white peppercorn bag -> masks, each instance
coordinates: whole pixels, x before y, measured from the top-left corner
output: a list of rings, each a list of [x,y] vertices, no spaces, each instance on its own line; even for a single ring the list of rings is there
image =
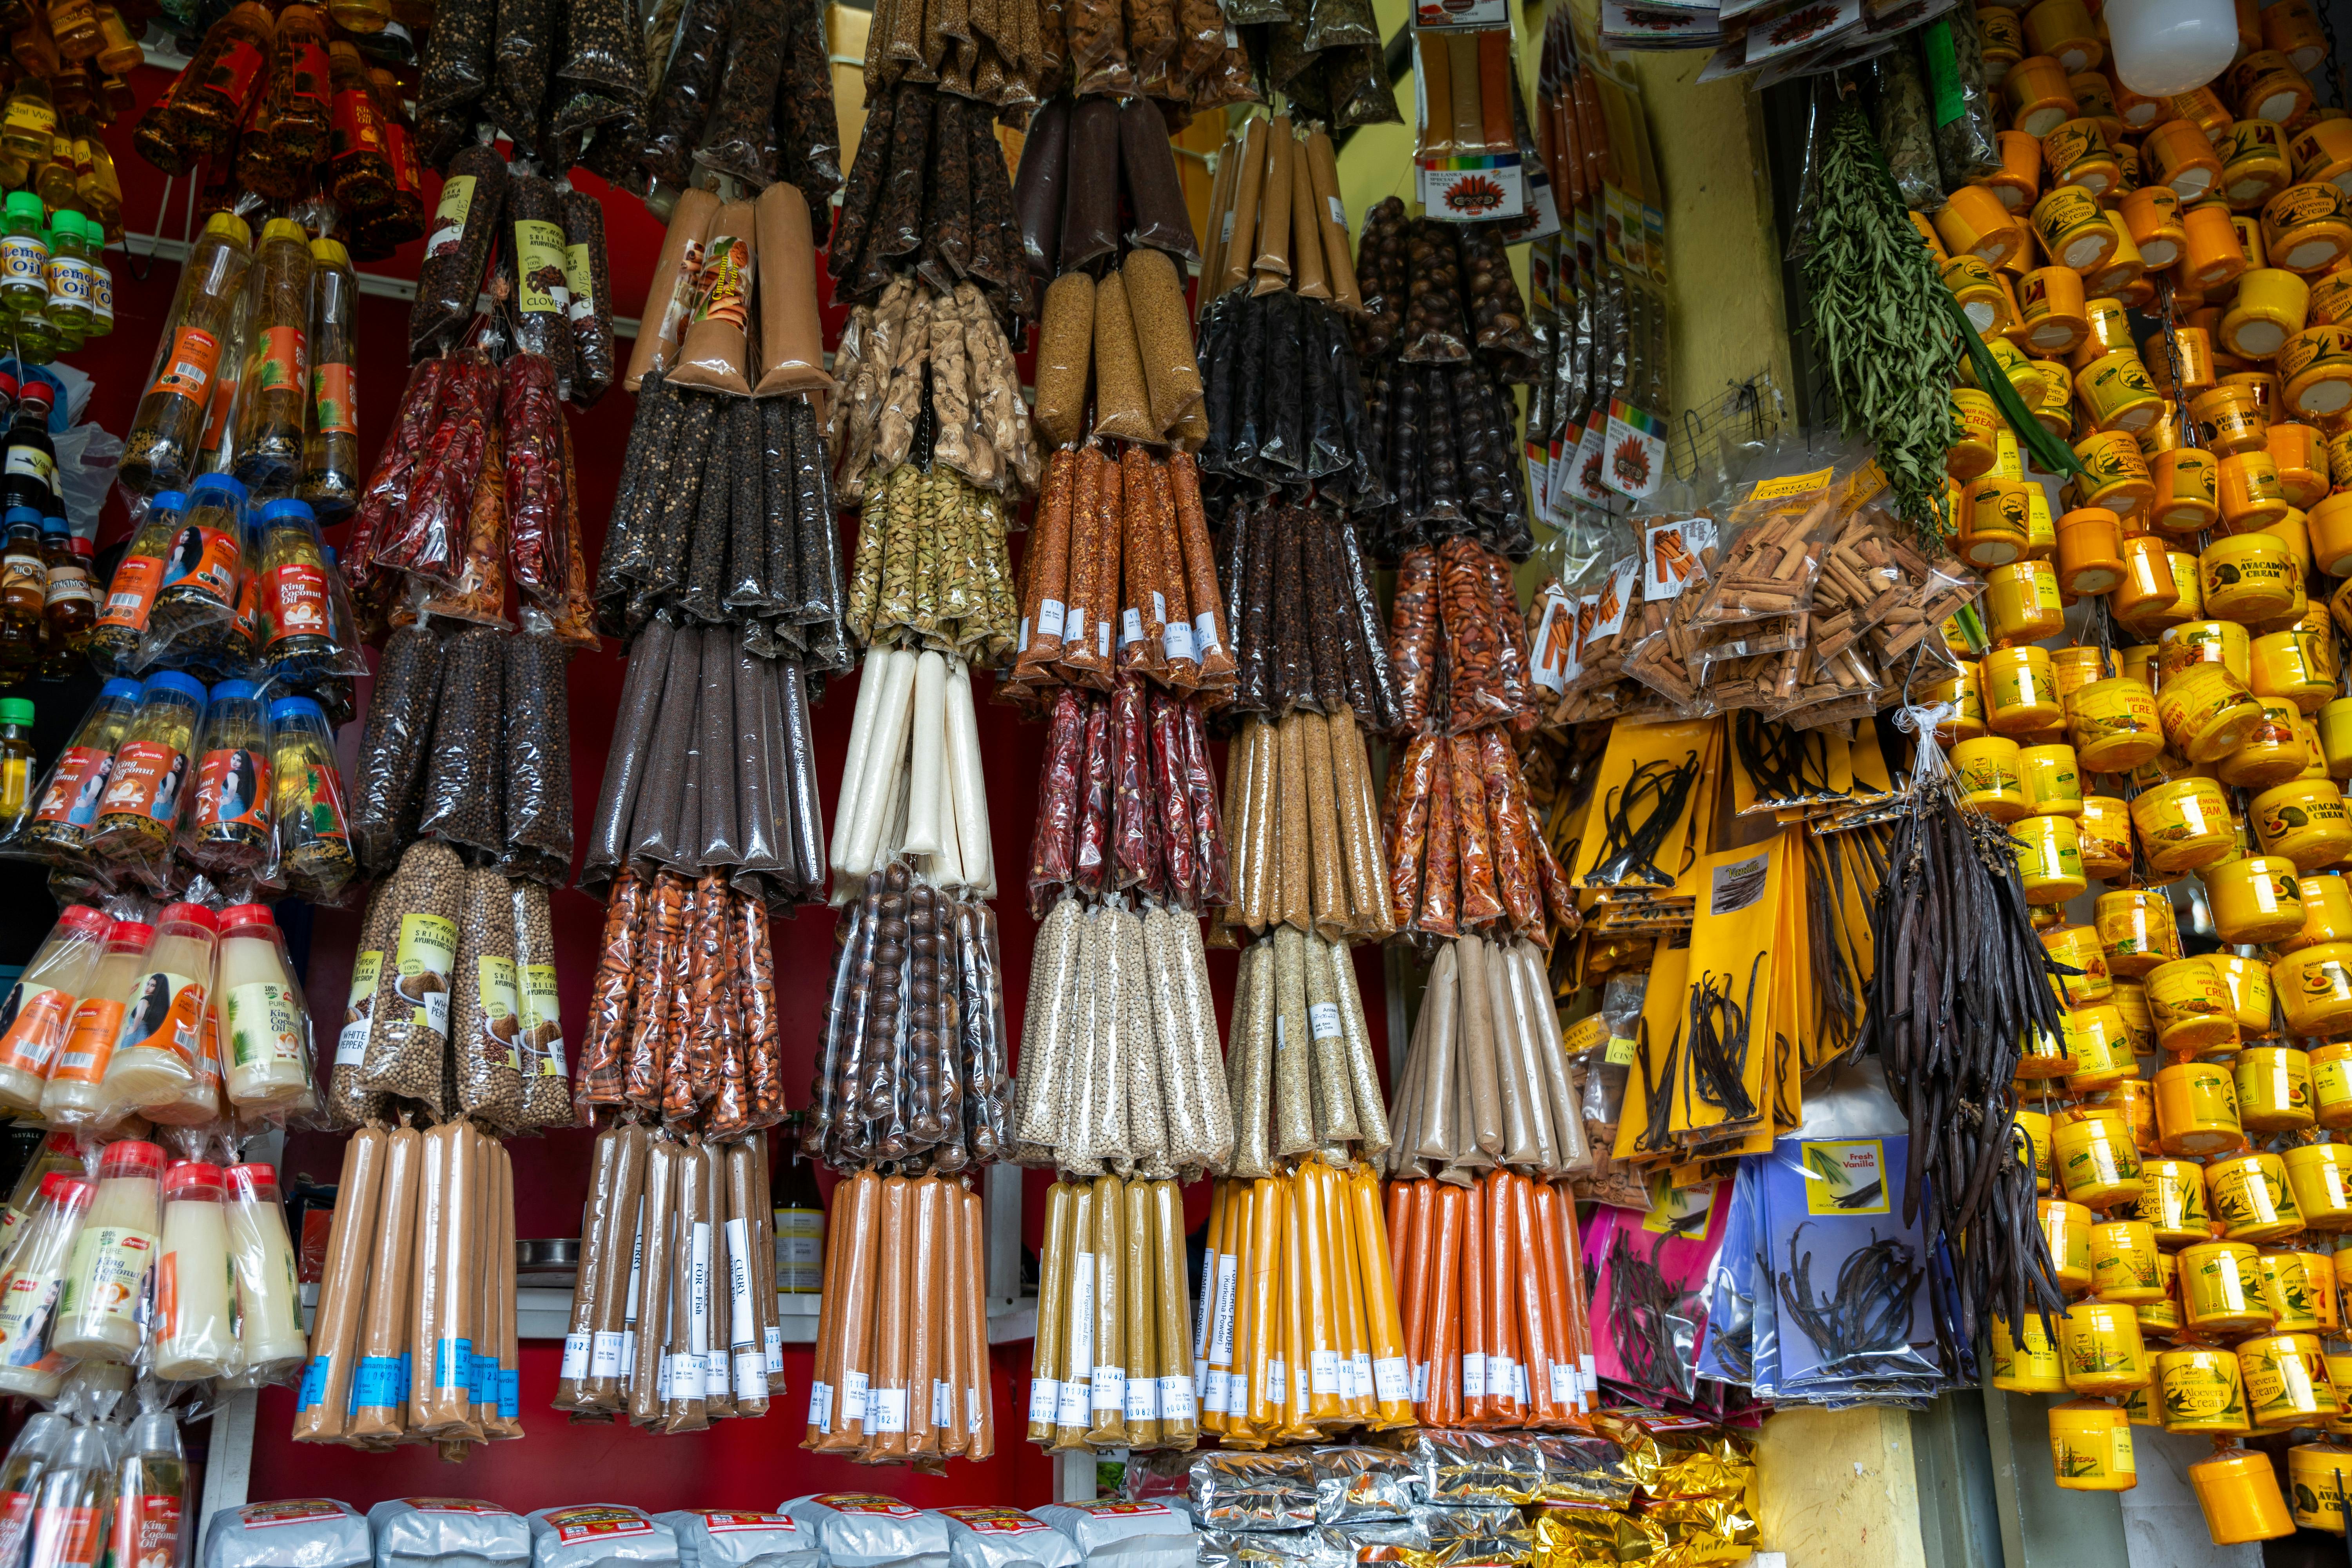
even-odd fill
[[[809,1494],[782,1503],[780,1510],[814,1534],[825,1568],[950,1568],[947,1525],[941,1518],[889,1497],[868,1493]]]
[[[1193,1568],[1197,1546],[1195,1531],[1190,1515],[1159,1500],[1050,1504],[1038,1506],[1033,1513],[1073,1543],[1083,1568]]]
[[[673,1530],[678,1545],[680,1568],[819,1568],[821,1558],[813,1531],[805,1530],[786,1515],[775,1512],[713,1510],[689,1510],[664,1513],[656,1517]]]
[[[681,1561],[674,1531],[642,1510],[623,1505],[574,1505],[534,1511],[527,1516],[532,1535],[532,1568],[614,1568],[625,1564],[659,1564],[673,1568]]]
[[[204,1568],[368,1568],[373,1557],[368,1522],[351,1506],[331,1499],[302,1499],[256,1503],[216,1512],[209,1522],[204,1555]]]
[[[375,1568],[488,1568],[529,1563],[532,1548],[530,1528],[522,1517],[495,1503],[470,1499],[408,1498],[380,1502],[368,1511],[367,1520],[374,1537]]]
[[[1079,1568],[1079,1553],[1067,1536],[1027,1511],[1002,1505],[955,1506],[935,1510],[947,1524],[951,1568]]]

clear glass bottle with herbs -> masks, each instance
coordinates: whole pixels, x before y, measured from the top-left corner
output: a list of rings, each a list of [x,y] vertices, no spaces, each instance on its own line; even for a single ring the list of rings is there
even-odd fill
[[[261,703],[253,682],[229,679],[211,688],[196,748],[194,798],[180,830],[180,849],[194,865],[212,873],[249,872],[267,861],[272,844],[271,751]]]
[[[20,840],[39,858],[52,865],[74,865],[80,860],[111,774],[114,755],[136,715],[142,687],[138,681],[117,677],[103,683],[98,697],[44,778],[32,817]]]
[[[117,476],[136,493],[182,488],[193,475],[207,405],[251,258],[251,232],[234,213],[217,212],[209,218],[184,268],[153,373],[138,409]]]
[[[240,386],[235,450],[235,474],[246,485],[268,492],[290,489],[302,470],[310,387],[308,342],[312,286],[312,258],[309,238],[299,222],[274,218],[265,225],[247,279],[250,345]]]
[[[96,610],[96,591],[90,570],[93,554],[90,542],[75,537],[64,517],[52,517],[42,520],[42,552],[46,575],[40,673],[44,680],[66,679],[81,665]]]
[[[15,685],[33,678],[39,663],[46,590],[46,571],[41,556],[40,514],[28,507],[9,507],[5,514],[5,539],[0,539],[0,685]]]
[[[278,869],[289,890],[298,896],[321,901],[332,900],[354,877],[357,866],[350,847],[343,784],[336,761],[333,738],[323,709],[310,698],[291,697],[278,700],[269,706],[272,774],[275,782]]]
[[[87,641],[92,662],[102,671],[120,674],[129,670],[150,618],[166,557],[172,553],[187,501],[185,494],[173,489],[152,496],[113,573]]]
[[[322,237],[310,243],[312,261],[310,316],[311,416],[306,442],[300,492],[322,527],[339,523],[353,512],[363,479],[360,469],[356,405],[355,278],[347,251],[340,241]]]
[[[391,199],[394,184],[388,156],[388,143],[381,110],[376,104],[362,59],[353,46],[339,41],[330,45],[332,132],[330,160],[322,180],[330,195],[345,209],[373,211]]]
[[[111,864],[159,866],[168,856],[173,834],[194,789],[192,752],[206,698],[205,688],[193,677],[176,670],[152,675],[142,686],[137,710],[116,752],[88,848],[100,859]]]
[[[257,0],[242,0],[209,28],[195,57],[183,73],[194,82],[181,96],[178,107],[183,120],[192,128],[225,141],[243,124],[255,98],[262,89],[274,38],[274,25],[270,11]]]

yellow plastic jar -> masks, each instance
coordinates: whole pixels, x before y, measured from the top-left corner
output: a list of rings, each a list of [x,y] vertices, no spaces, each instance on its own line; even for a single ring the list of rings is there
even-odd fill
[[[2191,1245],[2179,1253],[2179,1279],[2186,1325],[2190,1331],[2208,1334],[2224,1334],[2267,1331],[2272,1318],[2260,1292],[2254,1246],[2234,1241],[2215,1241]]]
[[[2053,668],[2063,701],[2071,707],[2074,695],[2084,688],[2110,677],[2111,662],[2108,655],[2095,646],[2066,646],[2051,650]]]
[[[1930,707],[1948,708],[1954,711],[1936,730],[1937,740],[1948,747],[1983,736],[1986,732],[1984,714],[1973,661],[1963,665],[1957,674],[1923,685],[1923,700]]]
[[[2233,1448],[2215,1454],[2189,1467],[2189,1477],[2211,1541],[2218,1545],[2231,1545],[2292,1535],[2294,1528],[2268,1456]]]
[[[2081,769],[2074,748],[2063,742],[2021,747],[2019,753],[2025,793],[2030,802],[2032,815],[2080,816],[2083,799]]]
[[[2206,433],[2208,450],[2223,457],[2262,448],[2266,445],[2268,418],[2242,387],[2218,385],[2200,395],[2190,405],[2190,416]]]
[[[2347,1496],[2352,1493],[2352,1447],[2333,1442],[2296,1444],[2286,1451],[2292,1518],[2299,1528],[2320,1530],[2341,1536],[2347,1534]]]
[[[2063,1364],[2069,1391],[2084,1394],[2116,1395],[2147,1384],[2152,1374],[2133,1306],[2095,1298],[2072,1303],[2059,1325]]]
[[[2268,537],[2255,532],[2283,519],[2291,509],[2280,483],[2275,465],[2265,446],[2221,457],[2217,464],[2218,504],[2222,520],[2242,532],[2236,538]]]
[[[2257,1273],[2264,1301],[2271,1311],[2275,1333],[2315,1334],[2323,1327],[2315,1296],[2315,1285],[2307,1263],[2315,1256],[2281,1247],[2261,1248],[2257,1258]],[[2332,1288],[2332,1272],[2324,1283]]]
[[[2341,1143],[2315,1142],[2289,1146],[2281,1156],[2287,1173],[2289,1185],[2308,1229],[2334,1234],[2352,1226],[2352,1149]]]
[[[2154,871],[2166,876],[2191,870],[2225,859],[2235,847],[2227,798],[2217,781],[2195,775],[2147,788],[2128,805],[2135,830]],[[2208,672],[2230,679],[2213,667],[2203,667]]]
[[[2164,1413],[2163,1426],[2168,1432],[2241,1434],[2250,1431],[2241,1373],[2234,1351],[2206,1346],[2189,1346],[2159,1352],[2154,1359],[2154,1370]]]
[[[2088,880],[2082,865],[2076,826],[2072,816],[2032,816],[2009,826],[2010,837],[2017,846],[2021,878],[2028,903],[2040,905],[2061,904],[2087,891]]]
[[[2147,1190],[2129,1213],[2149,1226],[2160,1247],[2176,1247],[2202,1244],[2214,1238],[2207,1206],[2203,1168],[2189,1159],[2160,1157],[2143,1162],[2143,1176]]]
[[[2025,345],[2035,354],[2060,356],[2069,354],[2089,334],[2083,276],[2079,271],[2063,266],[2041,268],[2027,273],[2017,287]]]
[[[2235,944],[2263,944],[2299,933],[2305,921],[2294,862],[2283,857],[2253,856],[2207,868],[2202,875],[2217,933],[2224,942]]]
[[[2262,225],[2265,249],[2273,266],[2309,277],[2330,270],[2352,253],[2352,212],[2342,191],[2333,183],[2316,181],[2286,186],[2271,196],[2263,207]]]
[[[2225,289],[2252,264],[2225,207],[2218,202],[2200,202],[2189,205],[2183,215],[2188,247],[2180,276],[2200,297],[2195,304],[2201,305],[2203,295]]]
[[[2273,1019],[2273,984],[2269,966],[2263,960],[2221,952],[2204,955],[2221,975],[2230,999],[2231,1015],[2242,1036],[2258,1037],[2269,1032]]]
[[[2084,1101],[2088,1107],[2116,1110],[2123,1115],[2144,1163],[2159,1152],[2157,1142],[2154,1111],[2154,1086],[2151,1080],[2137,1076],[2134,1073],[2085,1096]]]
[[[1987,721],[1993,733],[2012,736],[2050,729],[2063,722],[2065,714],[2047,651],[2036,646],[1992,650],[1979,661],[1979,677],[1987,704]]]
[[[2267,359],[2305,325],[2310,294],[2309,283],[2291,270],[2273,267],[2251,269],[2241,277],[2238,294],[2223,318],[2219,330],[2221,347],[2242,359]]]
[[[2261,708],[2247,685],[2222,665],[2200,664],[2165,680],[2158,693],[2158,710],[2167,739],[2173,748],[2193,763],[2211,763],[2237,749],[2261,718]]]
[[[2259,207],[2284,189],[2293,180],[2281,127],[2266,121],[2241,118],[2234,126],[2224,161],[2222,194],[2233,210],[2242,214]],[[2254,266],[2261,266],[2261,257],[2254,256]]]
[[[2123,580],[2109,593],[2109,605],[2115,616],[2129,627],[2149,629],[2196,618],[2195,611],[2180,609],[2182,595],[2196,593],[2193,573],[2185,584],[2172,568],[2172,555],[2164,540],[2149,535],[2135,535],[2122,539],[2120,552],[2125,569]]]
[[[2128,872],[2132,849],[2128,805],[2120,797],[2105,795],[2085,795],[2082,816],[2077,817],[2078,843],[2086,876],[2104,879],[2120,877]]]
[[[2015,647],[2057,637],[2064,631],[2064,608],[2053,563],[2045,559],[2029,559],[1985,568],[1987,586],[1985,606],[1988,627],[1997,647]]]
[[[2124,773],[2158,758],[2164,746],[2164,731],[2156,697],[2142,682],[2122,676],[2093,681],[2065,699],[2070,731],[2080,764],[2096,773]]]
[[[2109,1001],[2123,1014],[2136,1056],[2147,1057],[2156,1055],[2159,1048],[2152,1011],[2147,1001],[2144,978],[2126,978],[2118,975],[2115,982],[2115,991]]]
[[[2080,974],[2059,977],[2062,991],[2068,1006],[2079,1008],[2107,1003],[2115,985],[2095,925],[2063,925],[2041,933],[2042,944],[2055,962],[2084,972]]]
[[[2084,505],[2109,510],[2124,516],[2137,512],[2152,500],[2157,490],[2137,441],[2130,432],[2120,429],[2100,429],[2076,439],[2073,448],[2084,468],[2075,483]]]
[[[2352,489],[2327,496],[2306,511],[2306,527],[2311,542],[2316,566],[2334,576],[2352,573]]]
[[[2075,390],[2098,428],[2126,431],[2136,435],[2148,426],[2160,412],[2162,402],[2136,350],[2122,350],[2104,355],[2075,374]]]
[[[2336,695],[2336,682],[2330,671],[2317,662],[2324,656],[2320,637],[2295,629],[2272,632],[2253,639],[2252,646],[2252,678],[2249,683],[2258,698],[2284,700],[2305,715],[2315,714]]]
[[[2037,1215],[2042,1227],[2057,1282],[2068,1294],[2086,1290],[2092,1281],[2088,1234],[2096,1218],[2088,1207],[2066,1198],[2037,1198]]]
[[[2302,1228],[2302,1216],[2284,1178],[2284,1165],[2278,1155],[2257,1152],[2212,1159],[2207,1165],[2209,1208],[2221,1225],[2223,1237],[2233,1242],[2257,1243],[2279,1239]]]
[[[2064,593],[2079,595],[2105,594],[2123,581],[2124,568],[2119,542],[2119,519],[2114,510],[2101,506],[2078,506],[2063,514],[2055,524],[2057,580]]]
[[[2095,921],[2113,974],[2118,977],[2139,977],[2182,955],[2174,907],[2161,891],[2144,889],[2124,889],[2101,894],[2095,908]],[[2136,816],[2138,801],[2148,798],[2145,794],[2133,803]]]
[[[2105,1300],[2135,1306],[2165,1299],[2166,1293],[2158,1260],[2160,1255],[2152,1226],[2144,1221],[2128,1218],[2106,1220],[2094,1225],[2090,1243],[2093,1270],[2093,1293]]]
[[[2116,233],[2107,224],[2096,192],[2080,184],[2065,184],[2043,192],[2032,209],[2032,230],[2042,251],[2062,267],[2079,274],[2098,270],[2113,257],[2117,244]],[[2087,128],[2087,139],[2098,141],[2095,124],[2076,120],[2068,125]],[[2089,161],[2096,167],[2113,168],[2111,153],[2103,166],[2094,155]],[[2046,345],[2053,353],[2058,345]],[[2102,141],[2097,151],[2105,151]]]
[[[1961,742],[1952,749],[1950,756],[1961,803],[2004,823],[2016,821],[2032,813],[2032,804],[2025,790],[2022,774],[2022,748],[2005,736],[1989,735]]]
[[[2324,325],[2308,327],[2290,340],[2276,357],[2277,371],[2284,384],[2284,406],[2298,418],[2322,420],[2343,413],[2352,405],[2352,326]]]
[[[2219,516],[2218,491],[2218,458],[2202,448],[2178,447],[2156,455],[2150,462],[2150,479],[2154,493],[2148,510],[2150,524],[2162,532],[2181,538],[2210,528]]]
[[[2267,1133],[2298,1130],[2314,1124],[2315,1118],[2308,1058],[2299,1047],[2258,1045],[2243,1047],[2235,1058],[2234,1075],[2242,1123],[2250,1130]]]
[[[2060,1354],[2050,1342],[2039,1316],[2030,1311],[2024,1317],[2022,1347],[2013,1341],[2007,1320],[1998,1312],[1989,1313],[1991,1370],[1990,1381],[1994,1387],[2018,1394],[2062,1394],[2067,1391]]]
[[[2120,1407],[2096,1398],[2066,1401],[2052,1407],[2049,1415],[2054,1484],[2062,1489],[2104,1492],[2126,1491],[2137,1484],[2136,1463],[2127,1417]]]
[[[2266,444],[2278,475],[2283,494],[2294,508],[2305,512],[2329,494],[2331,470],[2324,437],[2314,426],[2292,421],[2273,425],[2266,435]]]
[[[2230,787],[2257,793],[2302,775],[2308,766],[2309,753],[2298,711],[2293,702],[2271,697],[2262,697],[2263,718],[2239,749],[2213,764],[2218,780]]]
[[[2242,682],[2251,677],[2250,639],[2245,626],[2234,620],[2204,619],[2165,627],[2159,636],[2158,672],[2161,679],[2168,680],[2201,664],[2215,664],[2226,668]]]
[[[1961,434],[1958,442],[1948,450],[1947,470],[1951,479],[1964,484],[1992,468],[1998,438],[2004,425],[1990,393],[1973,387],[1957,387],[1952,392],[1953,416]],[[1978,327],[1981,332],[1990,323]]]
[[[2296,779],[2265,791],[2250,803],[2250,816],[2265,855],[2285,856],[2306,872],[2338,862],[2352,851],[2352,814],[2347,814],[2341,792],[2330,779]]]
[[[2180,1332],[2184,1325],[2178,1292],[2178,1260],[2173,1253],[2159,1249],[2156,1255],[2159,1284],[2164,1294],[2157,1300],[2138,1303],[2137,1310],[2144,1337],[2169,1338]]]
[[[2313,1046],[2309,1052],[2315,1118],[2319,1125],[2335,1131],[2352,1126],[2352,1041],[2326,1041]]]
[[[1956,550],[1965,562],[1985,571],[1996,570],[2024,560],[2031,541],[2032,498],[2028,485],[1995,471],[1985,471],[1966,482],[1963,508],[1959,514]]]
[[[2352,944],[2331,941],[2285,952],[2273,961],[2273,978],[2278,998],[2291,1034],[2308,1037],[2326,1037],[2352,1030]],[[2309,879],[2305,879],[2306,910],[2310,907]]]
[[[2258,1431],[2315,1424],[2336,1413],[2333,1386],[2326,1381],[2318,1338],[2306,1333],[2273,1333],[2249,1340],[2237,1346],[2251,1417]]]
[[[2168,962],[2147,975],[2147,993],[2163,1049],[2179,1055],[2198,1055],[2234,1046],[2239,1033],[2231,1011],[2230,995],[2217,966],[2202,955]]]
[[[2298,892],[2305,911],[2305,928],[2299,937],[2273,944],[2281,952],[2320,944],[2352,942],[2352,888],[2338,872],[2299,875],[2297,881]],[[2309,1033],[2328,1033],[2333,1031],[2320,1030]]]
[[[2079,1118],[2056,1122],[2053,1132],[2059,1180],[2069,1200],[2088,1208],[2104,1210],[2136,1201],[2145,1190],[2136,1143],[2121,1113],[2078,1107]]]
[[[2063,1015],[2067,1054],[2073,1068],[2066,1076],[2069,1090],[2079,1097],[2112,1089],[2124,1089],[2135,1079],[2137,1066],[2121,1015],[2111,1004],[2074,1008]],[[2133,1107],[2122,1106],[2128,1115]]]

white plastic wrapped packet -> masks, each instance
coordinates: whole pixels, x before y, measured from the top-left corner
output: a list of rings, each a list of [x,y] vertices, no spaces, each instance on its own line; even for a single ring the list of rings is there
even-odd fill
[[[842,1492],[809,1495],[783,1502],[780,1510],[814,1534],[825,1568],[950,1568],[946,1521],[898,1500],[878,1494]]]
[[[1167,1501],[1143,1500],[1041,1505],[1033,1513],[1074,1543],[1085,1568],[1192,1568],[1198,1548],[1190,1512]]]
[[[532,1553],[531,1531],[524,1518],[497,1504],[477,1500],[420,1497],[388,1500],[372,1507],[366,1518],[375,1539],[375,1568],[496,1568],[499,1565],[528,1563]]]
[[[537,1510],[526,1516],[532,1534],[532,1568],[613,1568],[625,1564],[677,1565],[681,1557],[672,1528],[639,1510],[624,1505],[569,1505]]]
[[[803,1529],[792,1519],[779,1512],[714,1510],[692,1510],[662,1513],[658,1517],[677,1536],[681,1568],[819,1568],[820,1559],[814,1531]]]
[[[1066,1535],[1027,1511],[1002,1505],[955,1506],[935,1510],[947,1523],[951,1568],[1079,1568],[1080,1552]]]
[[[302,1499],[250,1504],[214,1514],[206,1533],[203,1568],[368,1568],[373,1557],[368,1522],[351,1506],[331,1499]]]

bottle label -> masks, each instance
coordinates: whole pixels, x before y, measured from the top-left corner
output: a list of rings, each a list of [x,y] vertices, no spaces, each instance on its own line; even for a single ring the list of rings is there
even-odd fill
[[[518,1025],[517,978],[513,959],[499,955],[480,955],[478,960],[477,988],[482,1020],[478,1058],[493,1065],[502,1060],[511,1071],[520,1069],[515,1037]]]
[[[42,824],[88,826],[94,821],[113,767],[112,752],[101,747],[75,746],[68,748],[60,756],[35,813],[35,819]]]
[[[328,578],[322,564],[308,561],[292,561],[272,567],[263,575],[257,590],[257,633],[264,650],[274,649],[278,644],[296,637],[324,637],[329,634],[330,605]]]
[[[94,1326],[134,1321],[142,1302],[146,1275],[154,1259],[155,1237],[150,1233],[127,1227],[88,1226],[79,1234],[67,1272],[59,1307],[60,1317]]]
[[[583,243],[566,246],[564,268],[566,284],[569,294],[568,318],[576,325],[593,317],[596,307],[590,247]]]
[[[302,1029],[296,998],[289,987],[278,982],[253,982],[230,988],[225,999],[231,1067],[241,1068],[299,1064],[302,1054]]]
[[[95,605],[97,595],[88,570],[79,564],[47,567],[44,604],[46,611],[53,613],[61,605]]]
[[[47,601],[47,571],[37,552],[26,549],[14,549],[0,554],[0,603],[32,615],[39,615]]]
[[[384,143],[381,121],[364,89],[352,88],[335,93],[332,107],[331,161],[339,162],[363,153],[382,153]]]
[[[207,986],[192,977],[159,970],[148,972],[126,1006],[115,1047],[115,1054],[135,1048],[171,1053],[193,1070],[197,1061]]]
[[[96,626],[142,632],[162,576],[162,560],[154,557],[126,553],[117,566]]]
[[[116,1568],[171,1568],[174,1563],[183,1513],[182,1499],[175,1493],[126,1495],[118,1500],[113,1558]]]
[[[321,43],[306,38],[294,42],[286,47],[290,59],[289,87],[294,96],[310,100],[323,112],[330,101],[331,74],[329,52]],[[286,42],[281,34],[279,41],[282,47]]]
[[[101,335],[111,330],[115,317],[112,282],[110,270],[102,265],[94,265],[92,304],[95,321],[92,335]]]
[[[56,110],[52,103],[30,97],[17,96],[10,99],[5,104],[5,112],[0,112],[0,121],[8,130],[30,132],[37,135],[48,135],[54,132],[57,121]]]
[[[37,986],[28,994],[26,982],[20,978],[11,988],[4,1005],[0,1003],[0,1065],[43,1077],[62,1042],[77,999],[54,987]]]
[[[692,319],[695,322],[715,320],[740,328],[746,322],[753,264],[750,245],[744,237],[716,234],[709,241],[698,279]]]
[[[229,456],[224,450],[224,439],[235,406],[239,379],[235,374],[223,376],[215,382],[207,405],[205,430],[199,443],[201,452],[218,455],[224,467]]]
[[[150,395],[163,394],[176,395],[202,402],[206,398],[218,365],[222,344],[216,336],[195,326],[182,326],[174,336],[157,378],[149,389]]]
[[[48,1329],[62,1287],[61,1278],[12,1269],[4,1293],[0,1293],[0,1365],[20,1368],[36,1366],[43,1357]]]
[[[427,239],[425,257],[428,260],[455,255],[460,247],[466,219],[472,204],[478,177],[461,174],[449,176],[444,183]]]
[[[382,950],[364,950],[356,955],[336,1049],[335,1066],[358,1066],[363,1058],[369,1034],[374,993],[381,976],[383,955]]]
[[[396,952],[394,989],[401,998],[415,1005],[411,1023],[420,1024],[445,1039],[448,1034],[449,979],[454,969],[457,942],[457,923],[444,917],[414,911],[402,916]]]
[[[56,491],[57,462],[51,454],[29,444],[19,444],[9,447],[4,470],[9,479],[35,479],[46,490]]]
[[[185,756],[176,749],[159,742],[128,742],[116,751],[112,775],[100,803],[100,816],[128,814],[146,816],[167,824],[177,820],[180,795],[188,769]]]
[[[385,127],[388,150],[396,192],[414,195],[422,192],[422,173],[407,127],[395,117]]]
[[[97,1568],[106,1542],[101,1510],[89,1506],[43,1506],[37,1510],[33,1528],[34,1538],[29,1561],[42,1564],[44,1568]]]
[[[47,289],[48,248],[37,238],[30,236],[10,235],[0,237],[0,286],[17,286]]]
[[[559,1016],[555,966],[551,964],[526,964],[520,966],[521,1031],[520,1040],[522,1070],[526,1078],[568,1076],[565,1053]]]
[[[813,1293],[821,1291],[824,1215],[814,1210],[777,1208],[773,1212],[778,1289],[789,1293]]]
[[[518,219],[514,225],[516,256],[520,283],[519,307],[522,311],[568,315],[571,297],[565,271],[564,237],[561,226],[545,220]]]
[[[194,821],[199,829],[219,826],[244,824],[267,831],[269,794],[269,765],[263,754],[247,748],[217,750],[207,753],[199,767]]]
[[[225,607],[234,607],[236,599],[241,552],[238,538],[226,531],[189,522],[182,527],[175,536],[173,550],[164,565],[162,585],[165,589],[184,585],[200,592]]]
[[[341,774],[330,763],[305,755],[299,763],[299,776],[289,793],[291,809],[287,811],[285,820],[309,838],[341,843],[348,838],[345,811],[341,797]]]
[[[78,257],[53,256],[47,265],[47,282],[51,310],[64,304],[86,311],[94,310],[95,268],[88,259]]]
[[[240,116],[247,104],[255,82],[267,62],[263,49],[242,38],[232,38],[205,74],[201,85],[221,94],[236,105]]]
[[[312,368],[313,396],[316,408],[316,426],[320,434],[356,435],[355,367],[349,363],[320,363]]]
[[[50,1077],[51,1081],[67,1081],[93,1086],[100,1081],[110,1058],[124,1011],[123,1003],[93,997],[83,999],[75,1008],[64,1045]]]
[[[278,326],[264,329],[259,335],[248,379],[253,391],[259,393],[280,389],[300,389],[307,381],[307,340],[303,328]]]

